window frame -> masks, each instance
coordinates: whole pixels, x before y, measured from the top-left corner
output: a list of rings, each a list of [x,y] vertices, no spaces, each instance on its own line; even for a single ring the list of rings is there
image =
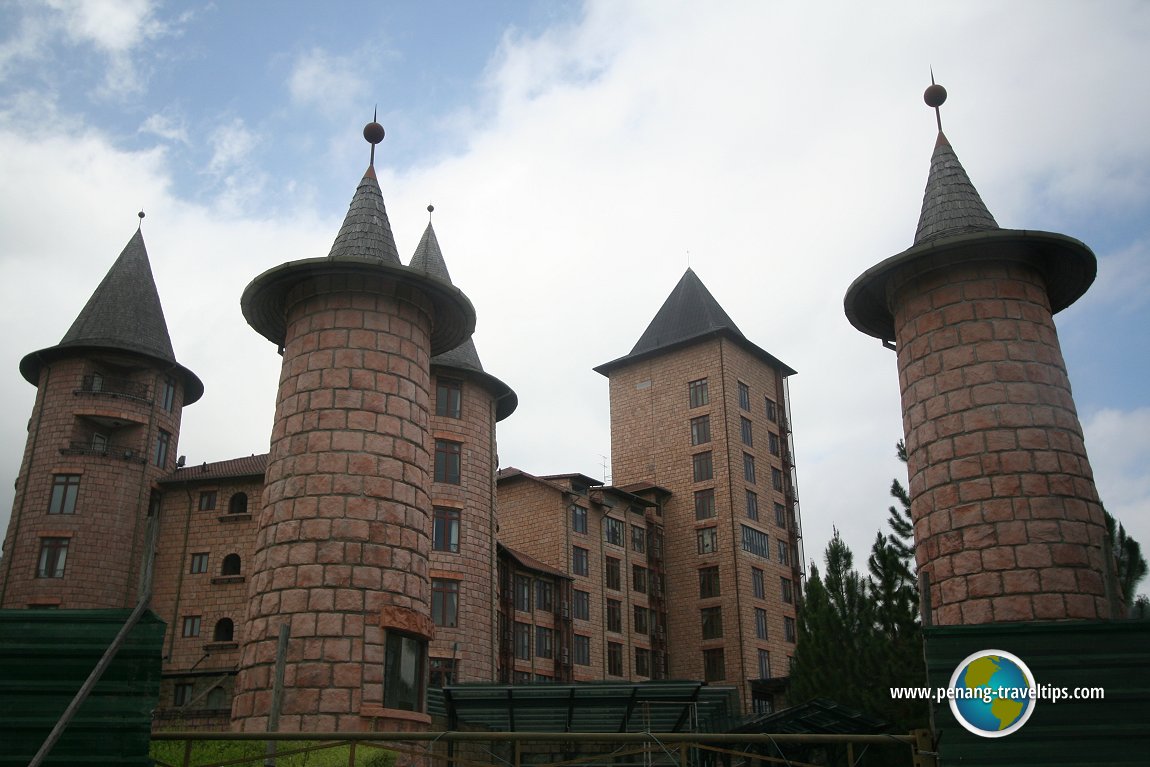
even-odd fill
[[[604,540],[607,543],[621,548],[625,546],[625,535],[626,525],[623,521],[606,515],[603,519]]]
[[[717,510],[714,487],[701,490],[694,491],[695,521],[702,521],[715,518],[717,515]]]
[[[578,546],[572,546],[572,574],[585,577],[589,575],[589,549]]]
[[[588,529],[588,508],[576,504],[571,505],[571,523],[572,531],[581,534],[586,534]]]
[[[614,633],[623,633],[622,604],[622,600],[616,599],[606,598],[606,619],[605,623],[606,631]]]
[[[747,447],[754,448],[753,426],[753,422],[749,419],[745,417],[740,417],[740,432],[742,444]]]
[[[699,592],[699,599],[705,599],[716,598],[722,596],[720,567],[717,565],[698,568]]]
[[[433,506],[433,525],[432,550],[455,554],[459,553],[461,520],[461,510],[453,507]]]
[[[40,544],[37,562],[37,579],[61,579],[65,576],[71,538],[63,536],[47,536],[40,538]]]
[[[692,474],[693,482],[703,482],[713,480],[714,476],[713,455],[712,451],[708,450],[692,455]]]
[[[572,598],[572,616],[574,619],[590,621],[590,592],[574,588]]]
[[[202,615],[186,615],[182,617],[181,630],[181,638],[196,638],[201,635],[202,623]]]
[[[460,485],[462,472],[462,442],[437,438],[435,442],[434,469],[434,481],[439,483],[446,484]]]
[[[691,441],[690,443],[692,447],[710,443],[712,439],[709,414],[705,414],[690,419],[690,427]]]
[[[696,529],[697,545],[697,553],[701,555],[712,554],[718,552],[717,526],[709,526]]]
[[[753,486],[756,482],[756,474],[755,459],[752,454],[744,452],[743,455],[744,480]]]
[[[750,389],[749,385],[740,381],[737,384],[740,410],[750,411],[751,407],[750,393]]]
[[[74,515],[76,511],[76,506],[81,478],[81,474],[54,474],[52,487],[50,494],[48,515]]]
[[[770,536],[766,533],[753,527],[746,525],[741,525],[741,542],[743,551],[770,562]]]
[[[722,605],[707,606],[700,609],[701,631],[701,638],[705,641],[723,638],[723,630]]]
[[[388,628],[384,640],[383,681],[382,704],[385,708],[410,711],[423,711],[426,694],[427,673],[427,641],[415,635]]]
[[[193,552],[190,557],[189,574],[204,574],[208,572],[209,556],[209,552]]]
[[[621,559],[609,556],[605,557],[604,572],[604,584],[606,589],[614,591],[621,591]]]
[[[456,419],[462,419],[462,394],[463,384],[461,380],[452,378],[443,378],[436,376],[436,385],[435,416]]]
[[[446,628],[457,628],[459,616],[460,581],[456,579],[432,578],[431,583],[431,617],[435,626]]]

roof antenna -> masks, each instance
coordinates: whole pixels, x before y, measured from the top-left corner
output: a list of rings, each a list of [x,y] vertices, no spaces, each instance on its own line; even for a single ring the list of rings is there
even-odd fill
[[[373,113],[373,120],[364,127],[363,133],[364,137],[371,145],[371,150],[369,164],[370,167],[374,168],[375,146],[381,142],[385,136],[384,127],[377,122],[378,107],[376,107]]]
[[[691,265],[690,260],[690,252],[688,248],[686,251],[687,265],[687,266],[689,270]]]
[[[936,117],[936,121],[939,133],[942,133],[941,117],[939,108],[945,101],[947,97],[947,92],[944,87],[935,83],[933,72],[933,68],[931,68],[931,85],[924,91],[924,100],[927,105],[935,110]]]

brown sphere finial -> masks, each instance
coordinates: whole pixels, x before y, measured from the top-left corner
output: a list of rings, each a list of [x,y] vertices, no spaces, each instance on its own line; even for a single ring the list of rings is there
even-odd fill
[[[932,108],[938,108],[944,103],[947,97],[947,90],[941,85],[932,83],[924,92],[924,100],[927,105]]]
[[[373,121],[365,126],[363,130],[364,138],[373,145],[381,143],[385,136],[385,131],[382,125],[377,122]]]

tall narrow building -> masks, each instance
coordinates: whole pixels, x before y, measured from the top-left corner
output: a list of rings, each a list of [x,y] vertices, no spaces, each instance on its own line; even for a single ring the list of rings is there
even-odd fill
[[[37,390],[0,569],[0,607],[124,608],[133,606],[149,587],[151,555],[157,530],[155,481],[174,470],[182,409],[202,397],[203,385],[195,375],[176,361],[141,231],[136,231],[59,344],[27,355],[20,362],[20,372]]]
[[[630,353],[595,369],[609,378],[613,484],[624,489],[655,485],[671,492],[662,505],[665,546],[667,609],[668,676],[737,684],[746,709],[772,710],[784,689],[796,635],[795,599],[801,578],[802,554],[786,379],[796,371],[747,339],[691,269],[687,270]]]

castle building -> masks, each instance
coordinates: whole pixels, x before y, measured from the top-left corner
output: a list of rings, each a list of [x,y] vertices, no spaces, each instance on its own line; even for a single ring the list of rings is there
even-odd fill
[[[372,161],[328,255],[273,266],[251,282],[240,302],[245,317],[284,357],[269,453],[188,465],[176,460],[181,408],[202,396],[200,379],[175,361],[140,232],[136,233],[60,345],[26,356],[20,372],[38,388],[0,579],[2,607],[127,608],[149,593],[151,608],[167,623],[159,724],[263,731],[272,715],[277,655],[283,653],[283,695],[276,715],[281,730],[411,729],[427,726],[427,689],[469,682],[523,683],[684,678],[736,686],[746,707],[766,711],[780,702],[793,646],[802,557],[785,381],[795,371],[746,339],[690,269],[629,355],[596,368],[611,380],[613,485],[579,474],[534,475],[498,464],[495,431],[519,404],[512,388],[484,370],[471,337],[476,312],[452,281],[430,221],[409,264],[400,262]],[[364,131],[374,150],[383,133],[374,123]]]

